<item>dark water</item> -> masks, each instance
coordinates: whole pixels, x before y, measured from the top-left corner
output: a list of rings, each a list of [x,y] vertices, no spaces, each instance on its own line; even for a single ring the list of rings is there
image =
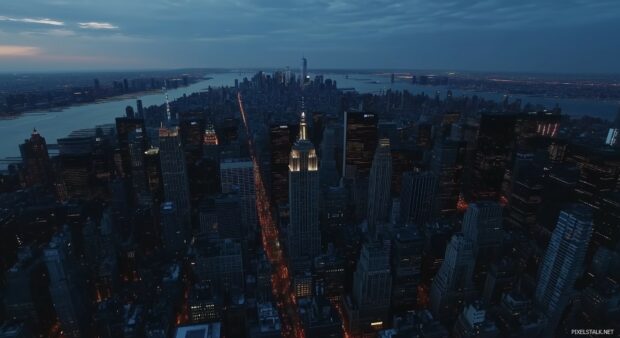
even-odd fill
[[[123,116],[127,105],[135,106],[135,99],[141,99],[145,107],[156,104],[162,104],[165,100],[163,93],[155,92],[127,98],[71,107],[60,111],[27,113],[11,119],[0,119],[0,158],[20,156],[18,145],[30,136],[32,129],[36,128],[46,139],[48,143],[56,143],[56,139],[64,137],[75,130],[88,128],[92,128],[96,125],[113,123],[116,117]],[[334,74],[324,73],[324,77],[336,80],[339,88],[354,88],[360,92],[368,92],[377,93],[389,89],[408,90],[413,93],[426,93],[432,96],[438,90],[443,97],[449,88],[442,86],[426,86],[416,85],[403,81],[397,81],[391,85],[389,77],[370,74],[350,74],[347,79],[344,74]],[[590,100],[586,99],[558,99],[513,95],[511,99],[521,98],[524,103],[528,102],[551,107],[558,103],[566,115],[577,116],[588,115],[612,120],[620,106],[619,102]],[[253,73],[228,72],[209,75],[210,79],[195,83],[190,86],[169,91],[170,101],[185,94],[202,91],[211,86],[234,85],[234,80],[252,76]],[[452,90],[455,96],[475,94],[488,99],[500,100],[504,97],[502,93],[475,92]]]

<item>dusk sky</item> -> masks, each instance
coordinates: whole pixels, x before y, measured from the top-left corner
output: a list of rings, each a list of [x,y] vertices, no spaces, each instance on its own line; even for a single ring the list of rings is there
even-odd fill
[[[375,68],[473,70],[589,73],[620,73],[620,0],[453,0],[445,1],[413,0],[131,0],[1,0],[0,5],[0,71],[90,70],[201,67],[299,67],[300,57],[307,56],[310,68]]]

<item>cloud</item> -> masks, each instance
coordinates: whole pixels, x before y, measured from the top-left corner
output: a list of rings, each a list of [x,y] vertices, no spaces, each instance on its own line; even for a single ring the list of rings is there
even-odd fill
[[[118,29],[119,27],[110,23],[106,22],[81,22],[77,24],[80,28],[85,29],[106,30],[111,30]]]
[[[18,22],[25,23],[41,24],[45,25],[60,26],[64,26],[64,22],[52,19],[46,18],[19,18],[3,16],[0,16],[0,21]]]
[[[22,57],[26,57],[35,56],[40,54],[40,49],[37,47],[29,46],[7,45],[0,45],[0,58]]]

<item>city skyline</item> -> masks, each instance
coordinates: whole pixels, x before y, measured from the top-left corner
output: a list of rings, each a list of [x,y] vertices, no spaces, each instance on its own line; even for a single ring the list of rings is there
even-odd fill
[[[312,68],[452,69],[457,70],[578,73],[619,73],[620,47],[614,43],[614,33],[620,29],[620,4],[614,1],[569,1],[523,2],[495,0],[435,2],[415,0],[405,1],[265,1],[258,3],[246,1],[224,2],[119,1],[93,2],[29,0],[0,5],[0,71],[22,71],[152,69],[198,67],[283,67],[301,68],[300,64],[289,62],[304,57],[312,60]]]

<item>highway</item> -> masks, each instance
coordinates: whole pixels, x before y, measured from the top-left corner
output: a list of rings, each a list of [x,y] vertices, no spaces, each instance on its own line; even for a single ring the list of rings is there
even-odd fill
[[[268,195],[261,176],[260,163],[257,158],[247,114],[244,108],[241,92],[237,92],[237,99],[241,116],[247,136],[249,145],[250,156],[254,166],[254,175],[257,209],[261,230],[262,244],[268,258],[273,268],[271,280],[273,296],[280,315],[282,332],[283,337],[289,337],[304,338],[305,335],[299,314],[295,295],[292,286],[288,266],[279,241],[279,232],[272,215],[271,201]]]

